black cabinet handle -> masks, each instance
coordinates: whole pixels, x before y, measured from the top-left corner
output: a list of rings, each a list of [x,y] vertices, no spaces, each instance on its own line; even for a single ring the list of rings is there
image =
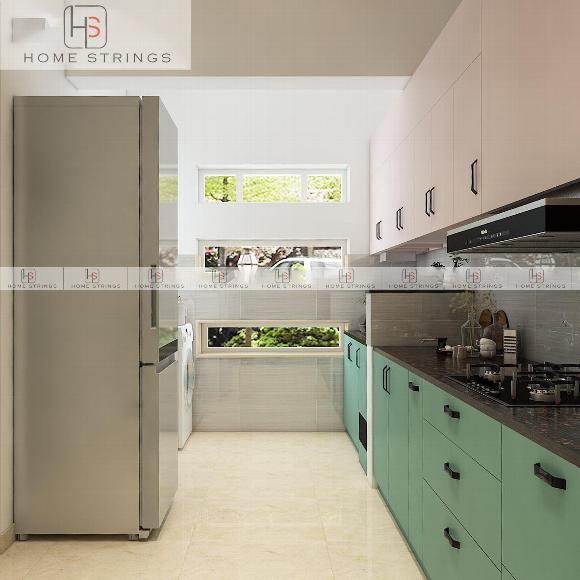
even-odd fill
[[[461,544],[460,541],[456,540],[451,536],[449,528],[445,528],[443,532],[445,537],[449,543],[452,548],[456,549],[460,549]]]
[[[449,462],[445,462],[443,466],[444,471],[447,472],[451,479],[458,480],[460,480],[460,473],[451,469],[450,464]]]
[[[429,212],[431,215],[435,215],[435,211],[433,208],[433,193],[435,189],[435,187],[432,187],[429,191]]]
[[[471,164],[471,191],[474,195],[478,195],[477,184],[477,165],[478,161],[476,158]]]
[[[409,382],[408,385],[409,389],[414,392],[419,392],[420,388],[420,387],[412,382]]]
[[[347,356],[348,360],[352,362],[351,353],[351,351],[352,343],[349,342],[347,346]]]
[[[387,364],[387,366],[383,367],[383,384],[382,386],[384,391],[390,394],[390,390],[388,382],[389,380],[389,376],[390,368]]]
[[[566,479],[557,477],[551,474],[542,468],[540,463],[536,463],[534,466],[534,475],[552,487],[557,489],[566,490]]]
[[[404,208],[402,206],[399,210],[399,221],[400,229],[403,230],[404,228],[402,220],[402,212]]]
[[[456,419],[460,419],[460,412],[452,410],[449,405],[444,405],[443,409],[444,413],[449,415],[451,418]]]
[[[376,238],[379,240],[383,239],[382,238],[381,230],[382,220],[381,220],[376,223]]]
[[[399,224],[399,210],[397,210],[396,213],[396,226],[397,230],[401,230],[401,228]]]
[[[358,369],[359,367],[360,369],[359,361],[359,357],[360,349],[359,347],[356,351],[355,356],[355,363]]]
[[[431,190],[429,190],[425,192],[425,214],[429,217],[430,217],[429,206],[429,197]]]

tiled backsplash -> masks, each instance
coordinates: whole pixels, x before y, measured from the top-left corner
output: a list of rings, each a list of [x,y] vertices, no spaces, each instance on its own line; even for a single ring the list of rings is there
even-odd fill
[[[556,362],[580,362],[580,291],[540,290],[523,290],[521,291],[495,291],[492,296],[498,307],[506,311],[511,328],[519,329],[521,344],[521,351],[524,356],[534,360]],[[496,263],[499,256],[505,265],[526,267],[557,266],[580,266],[580,256],[573,254],[486,254],[466,255],[470,266],[483,266]],[[417,266],[429,266],[435,261],[439,261],[447,267],[451,267],[451,259],[444,250],[438,250],[417,256]]]
[[[228,358],[198,359],[196,363],[196,386],[194,392],[194,429],[209,431],[342,431],[343,388],[342,357],[335,357],[300,357]],[[348,321],[351,327],[357,329],[364,318],[364,292],[296,291],[197,291],[182,294],[182,300],[186,304],[188,321],[194,324],[196,320],[225,320],[250,319],[273,320],[325,320]]]

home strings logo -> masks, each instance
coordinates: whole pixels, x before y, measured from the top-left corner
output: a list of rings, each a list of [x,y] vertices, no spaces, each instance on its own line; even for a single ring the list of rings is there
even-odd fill
[[[101,5],[70,5],[65,8],[64,13],[64,42],[67,48],[72,49],[100,49],[106,46],[107,42],[107,11],[105,7]]]

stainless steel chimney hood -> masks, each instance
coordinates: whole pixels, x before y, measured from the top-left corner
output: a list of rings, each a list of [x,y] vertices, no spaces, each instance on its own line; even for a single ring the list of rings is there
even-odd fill
[[[447,251],[451,253],[491,253],[504,252],[509,253],[580,252],[580,198],[553,197],[539,200],[486,218],[449,231],[447,235]]]

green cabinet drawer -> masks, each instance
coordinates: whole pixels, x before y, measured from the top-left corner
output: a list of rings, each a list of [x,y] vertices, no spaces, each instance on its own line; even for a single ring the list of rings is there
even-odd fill
[[[356,341],[354,341],[353,346],[354,370],[356,386],[358,398],[358,411],[367,419],[367,387],[366,383],[367,373],[367,347]]]
[[[464,528],[425,481],[423,481],[423,565],[430,580],[501,580],[501,573],[475,542]],[[452,541],[455,547],[451,546]]]
[[[426,421],[423,428],[423,477],[498,568],[501,568],[501,482]]]
[[[495,476],[501,480],[501,424],[467,404],[450,395],[441,389],[425,381],[423,401],[424,418]]]
[[[373,474],[380,492],[385,500],[387,499],[388,489],[388,396],[386,389],[386,377],[389,366],[389,360],[377,353],[373,351],[373,430],[372,434],[373,442]]]
[[[346,431],[355,445],[357,445],[358,435],[358,395],[356,387],[356,379],[354,363],[354,347],[355,341],[345,336],[344,346],[343,385],[343,420]]]
[[[422,555],[422,454],[423,444],[422,440],[423,426],[422,409],[423,379],[409,372],[409,509],[408,540],[418,559],[420,562]]]
[[[503,564],[517,580],[577,580],[580,576],[580,559],[578,555],[580,532],[580,469],[508,428],[503,426],[502,453],[503,466],[502,493],[503,510],[502,521]],[[557,479],[547,482],[550,475]]]

